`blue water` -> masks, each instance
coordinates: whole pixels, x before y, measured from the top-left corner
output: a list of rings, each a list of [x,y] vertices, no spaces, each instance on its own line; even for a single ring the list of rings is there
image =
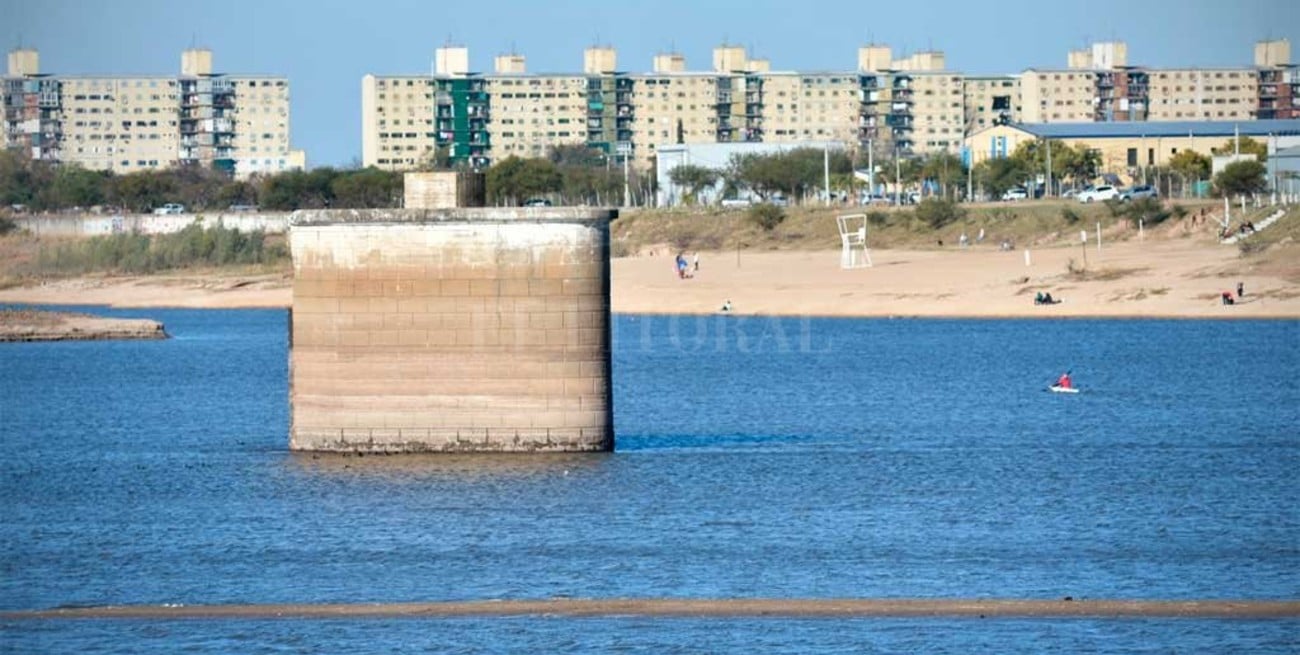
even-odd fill
[[[605,455],[525,457],[331,457],[287,452],[287,360],[284,311],[93,310],[98,313],[162,319],[174,339],[158,342],[0,344],[0,499],[0,609],[145,603],[359,602],[548,597],[761,597],[1300,598],[1300,321],[1024,321],[765,319],[732,317],[619,316],[614,325],[617,452]],[[397,651],[888,652],[1211,650],[1300,651],[1298,621],[1084,620],[535,619],[296,621],[88,621],[0,623],[0,650],[136,652],[146,650],[205,652]],[[1067,397],[1043,389],[1066,368],[1085,392]]]

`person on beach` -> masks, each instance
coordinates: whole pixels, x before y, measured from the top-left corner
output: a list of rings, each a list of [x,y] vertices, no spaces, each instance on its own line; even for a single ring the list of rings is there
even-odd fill
[[[1063,373],[1057,381],[1055,386],[1065,389],[1072,389],[1072,380],[1070,376],[1070,372],[1068,371]]]
[[[1244,283],[1239,281],[1237,284],[1237,299],[1244,297]]]
[[[731,300],[727,299],[719,310],[723,313],[729,313],[732,308]]]
[[[692,260],[693,268],[692,273],[698,273],[699,269],[699,254],[697,251],[693,256],[693,262]]]

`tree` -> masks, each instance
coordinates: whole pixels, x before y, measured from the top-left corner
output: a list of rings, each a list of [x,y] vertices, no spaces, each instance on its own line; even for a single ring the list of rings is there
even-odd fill
[[[1265,165],[1258,161],[1248,160],[1242,160],[1227,165],[1214,179],[1214,184],[1223,196],[1252,194],[1264,191],[1267,186]]]
[[[670,180],[675,185],[685,188],[684,200],[688,204],[695,204],[700,193],[705,189],[713,186],[717,183],[721,176],[720,172],[714,169],[696,165],[684,164],[673,168],[669,173]]]
[[[1238,139],[1229,139],[1221,146],[1212,150],[1213,154],[1221,156],[1231,155],[1239,151],[1243,155],[1253,154],[1257,157],[1258,161],[1263,162],[1267,161],[1268,153],[1266,143],[1256,141],[1249,137],[1240,137],[1239,142]]]
[[[946,195],[947,188],[954,183],[964,181],[966,173],[965,166],[960,158],[950,153],[943,152],[929,155],[919,162],[918,172],[920,179],[938,183],[941,190],[941,195]]]
[[[1007,190],[1013,187],[1024,183],[1029,174],[1022,160],[1014,157],[983,160],[973,168],[972,173],[975,182],[985,191],[994,197],[999,197]]]
[[[557,192],[562,188],[563,179],[555,164],[548,160],[536,158],[524,159],[515,156],[511,156],[498,162],[489,168],[486,175],[487,196],[490,202],[498,204],[503,203],[513,205],[521,203],[531,197]]]
[[[1068,179],[1077,185],[1081,184],[1085,185],[1093,180],[1099,174],[1102,162],[1100,150],[1089,148],[1083,144],[1077,144],[1069,149],[1069,155],[1064,159],[1061,171],[1063,179]],[[1054,149],[1054,169],[1056,154]]]
[[[160,171],[146,170],[114,177],[109,185],[109,197],[113,203],[131,211],[144,212],[168,202],[175,202],[177,186],[175,178]]]
[[[580,166],[588,167],[605,166],[606,156],[603,151],[580,144],[560,144],[550,148],[546,158],[558,167]]]
[[[49,185],[37,192],[38,203],[42,208],[53,209],[75,207],[89,207],[103,204],[106,197],[110,176],[109,172],[88,170],[77,164],[65,164],[54,170]]]
[[[393,207],[399,205],[403,187],[403,177],[400,173],[380,170],[374,166],[359,170],[342,172],[331,181],[331,191],[335,199],[332,206],[342,208],[374,208]]]
[[[31,203],[34,196],[34,189],[31,159],[22,155],[18,151],[0,149],[0,204],[6,207],[13,205],[27,205]]]
[[[1201,180],[1209,177],[1211,170],[1211,159],[1192,150],[1182,150],[1174,155],[1169,162],[1170,168],[1188,180]]]

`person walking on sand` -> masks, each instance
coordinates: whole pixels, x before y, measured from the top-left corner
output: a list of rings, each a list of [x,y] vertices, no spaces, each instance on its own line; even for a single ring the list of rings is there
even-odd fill
[[[1238,300],[1244,297],[1244,283],[1239,281],[1237,284],[1237,298]]]
[[[693,255],[693,273],[698,273],[699,269],[699,253],[695,252]]]

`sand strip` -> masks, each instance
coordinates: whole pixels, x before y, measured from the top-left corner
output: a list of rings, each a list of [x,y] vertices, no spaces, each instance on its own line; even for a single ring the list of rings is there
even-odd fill
[[[159,605],[110,606],[0,612],[1,620],[84,619],[241,619],[422,618],[544,616],[593,617],[624,616],[652,617],[777,618],[956,618],[960,617],[1115,618],[1292,619],[1300,617],[1300,600],[1098,600],[976,599],[708,599],[635,598],[629,599],[574,599],[323,604]]]

